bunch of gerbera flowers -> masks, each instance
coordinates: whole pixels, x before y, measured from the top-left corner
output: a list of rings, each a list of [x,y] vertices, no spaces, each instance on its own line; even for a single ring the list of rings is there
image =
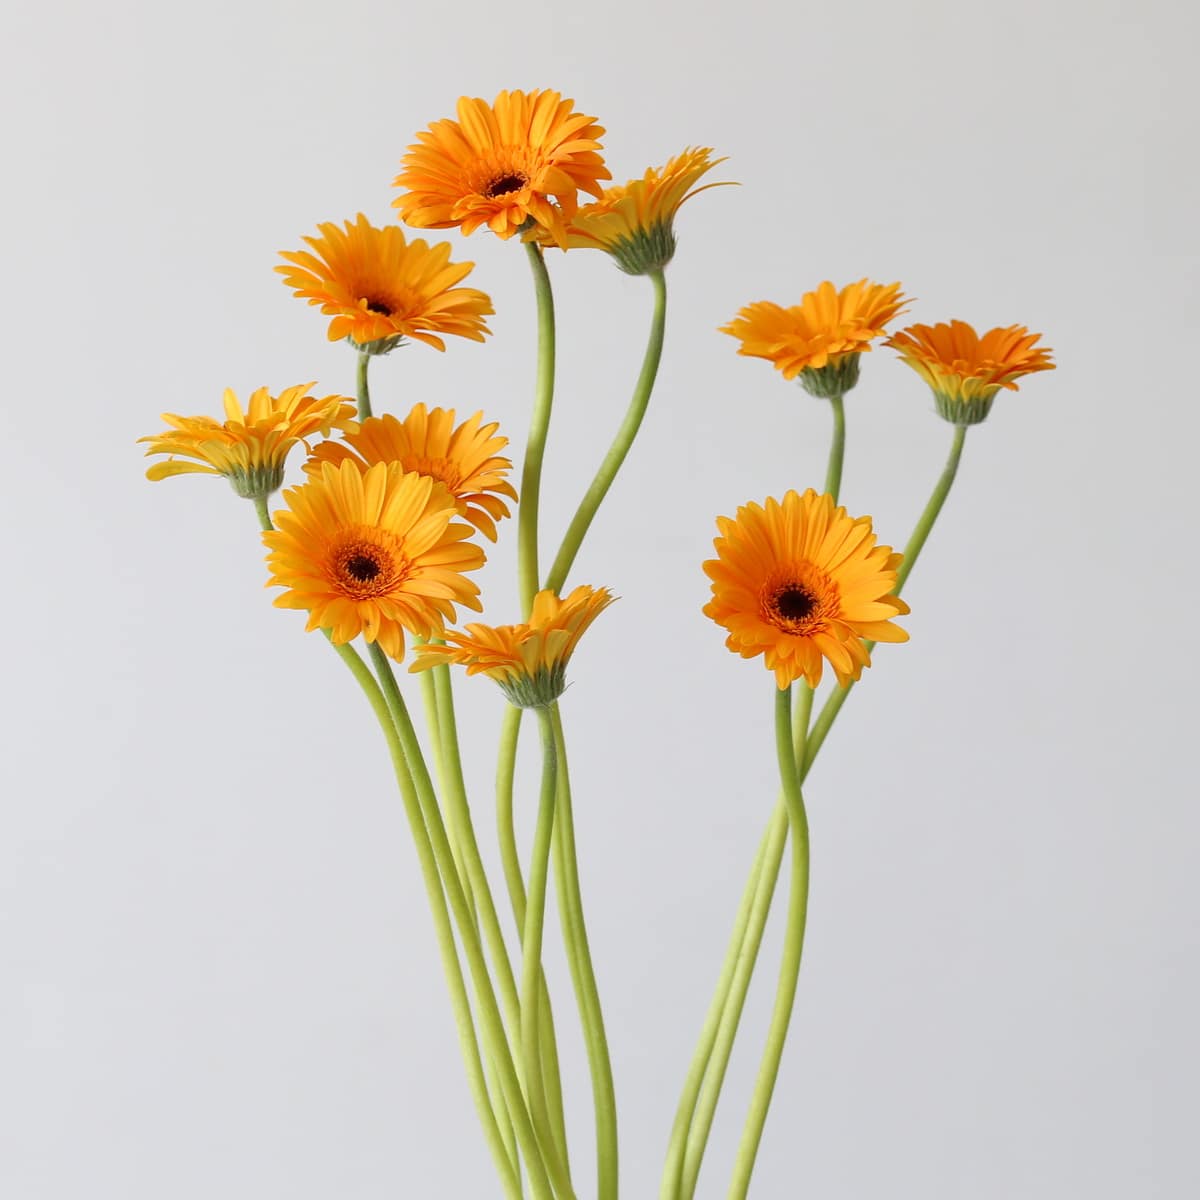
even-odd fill
[[[303,610],[344,662],[379,722],[418,854],[476,1111],[505,1197],[568,1200],[584,1194],[615,1200],[619,1190],[617,1109],[599,988],[590,956],[577,862],[563,700],[572,655],[584,652],[587,629],[615,600],[609,588],[572,578],[576,556],[638,433],[658,375],[666,317],[666,271],[676,252],[675,221],[688,199],[726,182],[707,178],[724,160],[705,147],[690,148],[622,185],[609,185],[598,123],[556,92],[541,90],[459,101],[457,116],[432,123],[402,157],[394,205],[405,225],[518,242],[529,259],[537,308],[538,366],[518,488],[505,436],[485,412],[417,403],[404,415],[372,411],[370,364],[406,342],[444,351],[455,338],[485,341],[493,301],[466,283],[474,264],[452,261],[452,247],[356,218],[322,224],[277,268],[289,288],[328,318],[327,337],[347,342],[355,359],[353,395],[315,396],[312,383],[252,392],[246,408],[227,390],[223,418],[165,415],[169,429],[148,438],[151,480],[190,472],[222,476],[255,507],[276,605]],[[769,671],[780,786],[677,1108],[660,1187],[661,1200],[691,1200],[786,847],[791,846],[788,914],[775,1005],[728,1195],[746,1196],[786,1038],[803,950],[808,894],[808,821],[802,782],[878,642],[904,643],[902,588],[952,487],[969,427],[987,419],[998,392],[1054,365],[1037,335],[1018,325],[979,333],[961,320],[888,332],[910,303],[899,286],[863,280],[747,304],[723,327],[745,356],[763,359],[831,411],[832,435],[826,475],[718,518],[705,613],[725,631],[726,647]],[[590,249],[651,284],[650,335],[631,403],[552,557],[541,554],[541,478],[554,392],[555,327],[550,272]],[[849,393],[859,384],[863,357],[881,345],[891,348],[931,387],[936,412],[953,426],[949,459],[902,554],[879,542],[871,516],[853,516],[839,503]],[[594,1185],[573,1172],[549,983],[543,967],[547,887],[552,873],[560,896],[560,925],[588,1055],[596,1129]],[[506,904],[485,867],[463,769],[452,667],[493,680],[506,711],[498,754],[497,825]],[[543,763],[531,847],[518,846],[514,781],[518,731],[528,709],[538,722]],[[477,573],[515,511],[519,587],[514,605],[483,598]],[[300,445],[302,477],[273,503]],[[507,617],[506,623],[461,622],[465,610]],[[412,691],[420,692],[424,741],[411,714]]]

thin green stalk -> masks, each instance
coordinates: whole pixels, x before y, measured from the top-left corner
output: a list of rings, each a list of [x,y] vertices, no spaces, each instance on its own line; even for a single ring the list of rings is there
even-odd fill
[[[357,353],[356,370],[356,390],[358,405],[358,417],[360,421],[372,417],[372,412],[368,379],[369,367],[372,355],[361,350]]]
[[[549,715],[556,747],[558,768],[557,818],[555,827],[556,875],[563,935],[583,1029],[592,1083],[597,1153],[597,1200],[617,1200],[619,1178],[618,1130],[615,1091],[600,998],[585,923],[573,821],[573,811],[565,739],[560,711],[557,703],[551,707]]]
[[[791,716],[791,689],[776,689],[776,748],[792,846],[792,863],[788,913],[777,993],[766,1044],[734,1168],[728,1200],[745,1200],[780,1064],[794,1002],[802,956],[806,923],[809,879],[809,831],[794,751]]]
[[[475,894],[477,887],[489,888],[481,861],[477,868],[467,861],[471,853],[478,861],[478,848],[465,845],[468,841],[474,845],[474,831],[466,798],[460,762],[452,761],[458,754],[457,736],[448,666],[443,665],[419,673],[423,700],[434,758],[439,794],[447,798],[446,826],[456,866],[470,908],[478,924],[480,903]],[[507,963],[507,954],[501,936],[500,947]],[[497,963],[494,951],[493,962]]]
[[[911,572],[953,485],[961,458],[967,426],[955,426],[951,449],[943,471],[905,547],[903,561],[898,571],[895,594],[899,594]],[[818,753],[832,725],[855,683],[851,681],[843,687],[836,688],[830,695],[812,726],[802,764],[806,772]],[[876,642],[866,641],[867,652],[874,648]]]
[[[788,825],[786,810],[781,803],[775,810],[760,847],[761,865],[756,879],[752,876],[752,901],[742,940],[735,945],[731,938],[730,953],[733,957],[733,972],[687,1139],[679,1193],[680,1200],[690,1200],[694,1193],[711,1129],[773,900],[785,846]]]
[[[522,1193],[520,1177],[513,1166],[490,1101],[473,1018],[441,880],[412,775],[385,696],[367,666],[350,645],[334,645],[335,650],[343,660],[362,689],[383,731],[409,822],[434,922],[434,926],[470,1086],[484,1132],[506,1195],[511,1200],[520,1200]],[[548,1184],[534,1193],[541,1197],[551,1197]]]
[[[539,585],[538,546],[538,514],[542,470],[553,399],[555,366],[555,320],[553,295],[542,249],[533,241],[525,244],[533,274],[537,305],[538,348],[535,396],[524,460],[518,510],[518,580],[520,601],[523,615],[528,616]]]
[[[831,495],[836,502],[840,490],[843,466],[846,429],[843,396],[835,395],[830,400],[833,416],[833,431],[825,484],[825,492]]]
[[[374,642],[369,649],[408,767],[415,783],[420,807],[464,950],[478,1002],[485,1046],[494,1059],[506,1102],[530,1176],[532,1193],[539,1200],[573,1200],[573,1194],[545,1130],[537,1128],[526,1106],[516,1068],[507,1041],[503,1018],[493,989],[482,945],[455,869],[449,843],[436,798],[412,722],[387,657]]]
[[[520,1046],[525,1065],[526,1084],[536,1124],[549,1125],[540,1053],[539,1023],[541,958],[546,896],[557,792],[557,760],[552,728],[547,717],[542,718],[543,770],[522,937],[522,966],[520,986]]]
[[[603,461],[572,519],[544,586],[558,593],[565,582],[585,536],[599,508],[624,462],[643,421],[654,386],[663,348],[666,313],[666,279],[661,270],[649,274],[654,290],[654,305],[649,338],[638,379],[623,421]]]
[[[265,496],[256,496],[253,501],[258,518],[263,531],[271,531],[274,527],[268,509],[268,498]]]
[[[518,934],[523,930],[526,911],[526,891],[514,825],[514,785],[517,742],[523,709],[510,705],[505,714],[501,735],[501,746],[496,779],[498,844],[512,911]],[[539,997],[539,1027],[542,1040],[541,1057],[547,1098],[552,1124],[564,1162],[567,1158],[567,1141],[553,1012],[544,970],[540,974]]]

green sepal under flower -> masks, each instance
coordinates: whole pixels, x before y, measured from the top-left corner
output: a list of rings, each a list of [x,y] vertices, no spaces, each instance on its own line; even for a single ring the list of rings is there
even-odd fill
[[[857,384],[859,378],[861,353],[855,352],[832,357],[823,367],[804,367],[797,377],[802,386],[811,396],[826,399],[843,396]]]
[[[939,415],[947,421],[957,426],[967,426],[983,422],[989,415],[998,389],[989,393],[977,395],[967,399],[962,399],[934,390],[935,405]]]
[[[557,663],[553,667],[537,669],[533,674],[514,674],[507,679],[495,680],[510,703],[518,708],[539,708],[551,706],[566,690],[565,663]]]

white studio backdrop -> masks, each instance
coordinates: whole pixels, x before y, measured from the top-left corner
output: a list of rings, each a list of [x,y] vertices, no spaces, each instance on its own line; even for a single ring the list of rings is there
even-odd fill
[[[579,560],[574,580],[610,586],[622,597],[584,639],[567,701],[585,894],[620,1096],[625,1195],[654,1196],[674,1107],[749,863],[775,794],[769,676],[723,650],[721,632],[701,615],[715,515],[822,479],[829,412],[714,330],[752,299],[792,303],[823,279],[903,281],[916,320],[1030,325],[1056,350],[1058,370],[1031,378],[970,435],[959,481],[908,589],[910,645],[880,648],[809,781],[814,887],[798,1005],[752,1194],[760,1199],[1174,1200],[1200,1192],[1194,1149],[1197,1003],[1194,767],[1196,407],[1190,375],[1198,319],[1196,11],[1184,2],[653,5],[150,4],[8,6],[1,85],[6,122],[5,372],[8,386],[3,794],[0,810],[0,1195],[13,1200],[371,1200],[498,1195],[469,1099],[414,858],[382,745],[358,693],[300,615],[271,608],[253,511],[214,479],[146,483],[136,437],[159,430],[159,412],[216,413],[223,387],[353,389],[353,358],[271,270],[324,220],[390,218],[391,179],[412,136],[466,95],[551,86],[606,125],[606,159],[619,180],[696,143],[730,156],[720,175],[744,185],[705,193],[681,211],[665,359],[645,429]],[[560,311],[560,375],[544,492],[546,545],[553,545],[627,403],[649,319],[649,286],[582,252],[551,260]],[[519,459],[533,379],[533,300],[518,245],[447,233],[497,307],[489,344],[404,349],[374,367],[376,407],[403,410],[419,399],[499,419]],[[902,546],[950,442],[918,377],[878,350],[850,399],[844,501]],[[769,932],[700,1193],[723,1196],[773,992],[778,927]],[[457,686],[479,824],[487,834],[499,694],[484,680]],[[563,961],[550,957],[582,1178],[588,1177],[589,1093]],[[515,617],[513,529],[482,576],[492,621]],[[532,805],[534,762],[522,759],[522,801]]]

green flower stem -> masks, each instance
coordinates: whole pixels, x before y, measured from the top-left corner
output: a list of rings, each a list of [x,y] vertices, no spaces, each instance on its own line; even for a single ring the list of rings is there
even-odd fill
[[[368,377],[371,355],[363,350],[357,352],[356,373],[356,390],[358,406],[358,419],[362,421],[372,416]]]
[[[831,495],[836,502],[840,490],[844,458],[846,427],[843,397],[839,394],[830,398],[833,415],[833,432],[824,491]]]
[[[624,462],[643,421],[655,382],[663,348],[666,314],[666,286],[664,274],[661,270],[650,273],[649,277],[654,289],[654,305],[649,338],[639,376],[625,417],[603,461],[572,519],[544,586],[557,593],[563,587],[584,538],[599,508]]]
[[[480,904],[491,903],[490,889],[479,856],[465,790],[459,753],[452,692],[448,666],[443,665],[420,672],[423,702],[429,717],[430,691],[432,695],[433,719],[428,723],[440,795],[447,798],[446,824],[454,858],[467,900],[478,926]],[[501,934],[498,945],[504,964],[508,965],[507,953]],[[502,970],[494,945],[489,947],[495,969]],[[481,887],[490,894],[483,900],[476,900],[476,891]],[[507,974],[512,978],[510,966]]]
[[[554,830],[556,887],[560,904],[560,920],[584,1035],[592,1082],[597,1152],[597,1200],[616,1200],[618,1193],[619,1161],[617,1113],[612,1070],[600,1000],[585,924],[574,831],[572,802],[564,732],[558,703],[549,710],[556,750],[558,768],[557,817]]]
[[[806,923],[809,879],[809,830],[794,750],[791,717],[791,689],[776,689],[776,746],[792,848],[792,863],[788,915],[777,993],[766,1044],[734,1168],[728,1200],[745,1200],[781,1059],[793,1007],[802,955]]]
[[[255,508],[261,527],[264,532],[273,530],[274,528],[268,509],[268,498],[265,496],[256,496],[253,501]]]
[[[736,928],[728,951],[732,973],[721,1012],[711,1055],[707,1065],[687,1140],[679,1193],[680,1200],[689,1200],[694,1195],[708,1138],[719,1102],[723,1084],[774,896],[786,841],[788,822],[785,808],[779,804],[759,844],[757,875],[753,869],[746,889],[750,896],[750,907],[742,938],[738,942]]]
[[[763,863],[767,840],[765,835],[761,842],[736,915],[729,946],[689,1069],[675,1116],[660,1188],[660,1200],[676,1200],[681,1194],[685,1154],[700,1092],[706,1078],[736,968],[739,964],[743,942]]]
[[[374,642],[368,647],[417,793],[419,807],[458,930],[476,993],[487,1052],[493,1056],[505,1100],[530,1177],[532,1194],[539,1200],[573,1200],[572,1190],[559,1169],[544,1130],[537,1129],[525,1102],[506,1036],[504,1023],[487,968],[482,946],[456,871],[437,801],[411,719],[386,655]]]
[[[943,471],[905,547],[904,558],[898,572],[895,594],[899,594],[911,572],[953,485],[961,458],[967,426],[955,426],[951,449]],[[832,725],[855,683],[851,680],[846,686],[836,688],[830,695],[812,726],[802,762],[804,773],[808,770],[820,749]],[[866,641],[868,652],[874,648],[876,642]]]
[[[502,726],[501,747],[496,780],[498,841],[511,908],[518,932],[523,931],[526,912],[526,890],[516,839],[513,808],[516,750],[523,709],[511,705],[507,708]],[[541,1057],[551,1121],[565,1161],[567,1145],[554,1020],[548,988],[543,970],[540,975],[539,994],[539,1027],[542,1040]]]
[[[546,896],[557,792],[557,767],[556,748],[548,716],[542,719],[543,768],[538,813],[531,862],[524,924],[522,932],[522,966],[520,986],[520,1042],[530,1103],[537,1125],[549,1127],[549,1120],[541,1062],[539,1029],[541,960]]]
[[[538,347],[535,397],[526,447],[518,510],[518,582],[522,613],[527,618],[539,585],[538,546],[538,512],[542,469],[553,399],[555,367],[555,320],[553,295],[542,249],[534,242],[526,242],[525,246],[533,273],[537,305]]]
[[[355,650],[350,645],[334,645],[334,649],[343,660],[362,689],[383,731],[410,825],[434,921],[435,930],[469,1082],[481,1123],[506,1195],[511,1200],[520,1200],[522,1193],[520,1177],[512,1163],[490,1101],[469,1000],[437,864],[408,762],[387,701],[379,685]],[[548,1198],[552,1196],[543,1171],[534,1196]]]

